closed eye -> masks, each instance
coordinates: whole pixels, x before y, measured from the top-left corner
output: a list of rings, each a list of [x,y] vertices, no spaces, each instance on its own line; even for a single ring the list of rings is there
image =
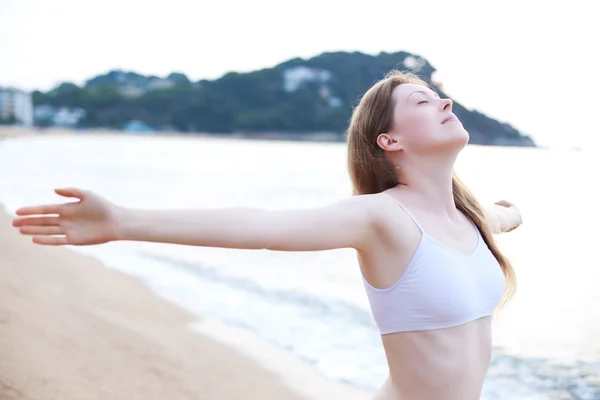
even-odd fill
[[[428,103],[426,102],[428,101],[424,100],[417,103],[419,104]]]

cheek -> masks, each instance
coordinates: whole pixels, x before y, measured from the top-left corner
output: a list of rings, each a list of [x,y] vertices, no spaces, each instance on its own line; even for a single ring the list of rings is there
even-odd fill
[[[415,112],[402,120],[402,124],[400,126],[402,134],[413,143],[413,141],[420,142],[425,141],[438,135],[439,127],[435,124],[431,115],[425,112]]]

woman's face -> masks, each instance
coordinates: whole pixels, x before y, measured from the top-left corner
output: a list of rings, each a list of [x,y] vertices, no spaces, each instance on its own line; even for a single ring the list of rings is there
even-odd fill
[[[441,99],[435,92],[428,88],[417,84],[403,84],[396,87],[392,95],[392,100],[395,104],[392,127],[389,133],[395,136],[399,146],[407,153],[432,153],[451,150],[458,151],[468,143],[469,135],[452,111],[452,101],[448,99]]]

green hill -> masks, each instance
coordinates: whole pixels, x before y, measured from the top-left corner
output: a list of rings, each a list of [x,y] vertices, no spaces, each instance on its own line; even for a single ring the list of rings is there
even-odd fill
[[[173,73],[165,78],[146,76],[131,72],[113,71],[90,79],[81,87],[71,83],[65,83],[46,93],[34,92],[34,104],[55,107],[79,108],[85,110],[85,116],[77,123],[82,127],[123,128],[130,120],[142,121],[158,130],[175,130],[183,132],[204,132],[224,134],[242,134],[248,136],[262,136],[272,133],[295,138],[322,136],[343,138],[353,107],[368,88],[392,68],[411,69],[430,82],[435,69],[422,57],[405,52],[381,53],[375,56],[360,53],[330,52],[308,59],[292,59],[274,67],[247,73],[229,73],[218,79],[192,82],[182,73]],[[471,111],[455,100],[454,110],[470,134],[473,144],[534,146],[533,141],[509,125],[492,119],[477,111]],[[439,87],[432,85],[441,95],[446,96]]]

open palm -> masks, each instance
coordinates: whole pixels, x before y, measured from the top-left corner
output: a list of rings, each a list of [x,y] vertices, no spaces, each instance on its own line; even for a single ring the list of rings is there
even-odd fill
[[[75,188],[55,189],[55,191],[60,196],[80,199],[76,202],[66,202],[62,204],[52,204],[33,206],[21,208],[16,211],[17,217],[13,222],[13,226],[18,227],[22,234],[33,236],[32,241],[37,244],[48,245],[89,245],[105,243],[116,239],[117,231],[118,215],[120,208],[95,193]]]

